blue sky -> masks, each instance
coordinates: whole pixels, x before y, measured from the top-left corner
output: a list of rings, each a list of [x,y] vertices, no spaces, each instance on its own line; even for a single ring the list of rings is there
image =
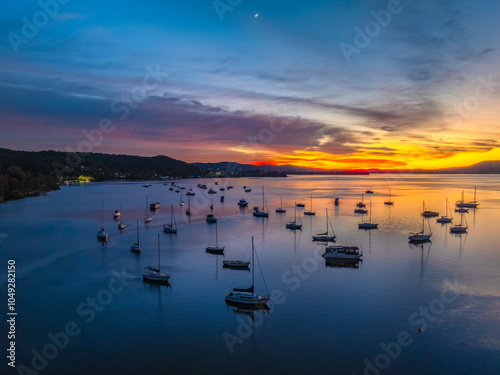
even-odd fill
[[[294,163],[312,165],[318,160],[351,166],[356,159],[377,160],[386,167],[408,164],[410,158],[447,160],[451,164],[465,159],[464,152],[472,152],[471,158],[496,159],[499,135],[497,102],[500,90],[495,89],[470,110],[461,113],[453,108],[474,94],[479,78],[493,75],[492,80],[500,81],[500,73],[496,76],[500,53],[499,3],[491,0],[481,1],[394,0],[388,1],[219,1],[228,6],[222,20],[212,1],[98,1],[82,2],[66,1],[44,22],[41,5],[34,1],[9,2],[0,13],[0,147],[29,150],[76,148],[85,138],[81,131],[97,129],[102,118],[113,119],[114,130],[92,147],[92,151],[146,155],[164,154],[187,161],[222,161]],[[137,100],[130,102],[130,93],[142,85],[149,68],[164,71],[161,81]],[[38,15],[41,27],[23,43],[13,42],[13,34],[23,38],[23,16],[32,21]],[[266,139],[260,136],[258,150],[248,143],[277,121],[287,126]],[[355,44],[356,28],[369,32],[370,24],[374,33],[365,47]],[[112,108],[112,102],[128,103],[132,106],[123,120]],[[386,26],[376,26],[374,14],[391,14]],[[340,47],[343,42],[359,51],[346,57]],[[388,9],[399,9],[392,15]]]

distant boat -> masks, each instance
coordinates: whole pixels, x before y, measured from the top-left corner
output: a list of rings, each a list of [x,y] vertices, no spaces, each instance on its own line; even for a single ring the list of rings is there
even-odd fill
[[[179,205],[182,206],[184,205],[184,201],[182,199],[182,190],[180,193],[180,201]]]
[[[161,272],[160,263],[160,236],[158,233],[158,267],[157,269],[150,266],[145,267],[143,273],[143,279],[148,281],[159,282],[168,282],[171,276],[170,274],[166,274]]]
[[[261,210],[258,208],[253,212],[253,216],[260,217],[268,217],[269,215],[269,213],[265,211],[265,199],[264,186],[262,186],[262,210]]]
[[[169,191],[173,191],[174,190],[172,186],[171,188],[170,186]]]
[[[213,214],[209,214],[208,216],[207,214],[206,221],[208,223],[217,223],[217,219]]]
[[[371,222],[372,206],[372,202],[370,199],[369,221],[370,222],[360,223],[358,224],[358,228],[361,229],[376,229],[378,228],[378,224],[374,223]]]
[[[357,207],[361,208],[366,207],[366,204],[364,204],[364,194],[362,194],[362,201],[357,203]]]
[[[230,186],[227,186],[228,191],[229,189],[233,189],[233,186],[229,185]]]
[[[391,191],[390,189],[389,196],[389,197],[387,201],[384,201],[384,204],[387,205],[394,205],[394,203],[395,202],[391,201]]]
[[[139,240],[139,229],[138,218],[137,221],[137,242],[133,243],[130,250],[133,252],[137,253],[141,253],[142,252],[142,248],[140,247]]]
[[[305,210],[304,215],[311,216],[315,215],[315,212],[312,211],[312,197],[311,195],[310,202],[310,207],[311,211],[306,211]]]
[[[284,208],[283,210],[282,197],[280,197],[280,207],[278,208],[276,208],[275,212],[278,213],[285,213],[286,211]]]
[[[305,207],[305,204],[301,203],[296,203],[296,207],[301,207],[301,208]]]
[[[303,228],[302,227],[302,225],[300,217],[299,218],[299,223],[297,223],[297,203],[296,206],[294,209],[294,220],[286,224],[286,228],[289,229],[295,230]]]
[[[113,218],[119,218],[121,215],[121,210],[115,210],[113,216]]]
[[[249,266],[250,262],[251,261],[233,260],[223,260],[223,264],[225,267],[236,268],[246,268]]]
[[[422,215],[422,229],[420,232],[416,233],[410,233],[410,236],[408,237],[409,241],[414,243],[417,242],[426,242],[430,241],[430,237],[432,236],[432,232],[430,230],[430,223],[429,226],[429,234],[425,234],[425,217],[426,216]],[[425,213],[425,201],[423,204],[423,209]]]
[[[221,191],[225,191],[225,189],[226,188],[222,187],[218,189]]]
[[[446,198],[446,212],[445,216],[441,216],[443,217],[437,219],[436,222],[441,223],[448,223],[452,222],[452,218],[449,218],[448,215],[448,198]]]
[[[117,211],[120,213],[119,218],[120,216],[120,221],[118,225],[118,229],[121,230],[122,230],[127,226],[122,222],[121,207],[120,210]],[[116,214],[116,211],[115,212]]]
[[[464,233],[467,231],[468,227],[466,217],[465,220],[465,227],[462,222],[464,218],[464,215],[461,215],[461,220],[460,224],[450,227],[450,233]]]
[[[220,197],[220,201],[222,204],[225,200],[225,197],[223,196]]]
[[[356,246],[331,245],[325,248],[325,253],[322,255],[326,260],[331,259],[347,259],[360,260],[364,254],[358,250],[360,249]]]
[[[97,239],[101,241],[107,241],[108,237],[108,235],[105,231],[104,226],[104,201],[102,201],[102,219],[101,228],[97,233]]]
[[[461,207],[456,206],[455,210],[453,211],[460,213],[467,213],[469,212],[469,208]]]
[[[339,205],[340,201],[338,197],[336,197],[334,201],[334,205],[337,206]]]
[[[223,254],[225,248],[224,246],[220,247],[218,244],[218,235],[217,224],[215,221],[215,228],[216,242],[215,246],[214,244],[208,244],[210,245],[206,247],[206,252],[217,254]]]
[[[367,194],[373,194],[374,192],[370,189],[372,188],[368,189],[364,192]]]
[[[173,204],[171,204],[171,220],[170,224],[163,225],[163,230],[165,233],[176,234],[177,232],[177,227],[175,219],[175,215],[173,209]]]
[[[186,195],[187,196],[193,196],[196,194],[190,189],[191,190],[187,192]]]
[[[425,203],[424,201],[423,208],[423,212],[420,214],[424,217],[434,217],[439,216],[439,212],[434,211],[426,210]]]
[[[249,188],[248,188],[243,191],[247,192],[249,192],[253,191]]]
[[[148,203],[148,196],[146,196],[146,200],[145,215],[144,222],[147,223],[152,221],[152,218],[147,211]]]
[[[368,210],[367,210],[363,208],[356,208],[354,211],[354,213],[359,213],[364,214],[368,213]]]
[[[244,207],[248,206],[248,202],[244,199],[240,199],[238,203],[238,204],[240,207]]]
[[[254,245],[254,240],[252,236],[252,283],[251,287],[242,289],[238,288],[234,288],[230,293],[226,295],[226,302],[235,304],[240,305],[252,306],[254,308],[265,308],[267,303],[270,299],[269,293],[263,296],[254,293],[254,275],[255,271],[254,252],[255,252]]]
[[[153,202],[155,203],[151,203],[150,206],[150,210],[156,210],[160,208],[160,206],[159,202]]]
[[[461,201],[457,201],[455,205],[458,207],[472,208],[476,208],[479,204],[476,199],[476,185],[474,188],[474,201],[470,202],[464,202],[464,191],[462,191],[462,196]]]
[[[208,194],[216,194],[217,192],[211,188],[210,190],[209,188]]]
[[[312,237],[314,242],[315,241],[321,241],[326,242],[331,241],[335,241],[336,236],[331,226],[331,222],[329,221],[328,210],[326,207],[326,232],[324,233],[316,234],[318,235]],[[332,235],[329,235],[329,228],[331,228],[331,231]]]

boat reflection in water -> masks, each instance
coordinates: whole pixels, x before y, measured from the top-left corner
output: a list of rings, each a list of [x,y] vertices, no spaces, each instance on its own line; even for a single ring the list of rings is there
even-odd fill
[[[338,268],[352,268],[359,269],[360,259],[339,259],[325,258],[325,265],[329,267]]]

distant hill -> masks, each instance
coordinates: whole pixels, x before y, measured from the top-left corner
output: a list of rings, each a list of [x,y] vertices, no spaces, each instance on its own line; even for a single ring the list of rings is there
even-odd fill
[[[438,173],[443,173],[447,174],[451,173],[462,174],[500,174],[500,161],[485,161],[474,164],[473,166],[453,168],[441,169],[436,172]]]
[[[251,164],[242,164],[235,162],[229,162],[210,163],[191,163],[194,165],[207,170],[216,171],[223,173],[227,173],[246,172],[258,170],[278,173],[295,174],[369,174],[366,172],[357,172],[341,170],[328,170],[295,166],[291,165],[282,165],[278,166],[270,164],[253,165]]]
[[[184,178],[202,176],[207,175],[206,171],[187,163],[165,156],[146,157],[95,153],[71,153],[56,151],[41,151],[37,152],[21,151],[0,148],[0,202],[7,200],[18,199],[39,194],[47,191],[59,189],[59,183],[66,179],[77,179],[81,174],[95,180],[129,179],[142,180],[156,179],[162,176],[168,176],[178,178]]]
[[[94,153],[71,153],[56,151],[41,151],[37,152],[17,151],[0,148],[0,166],[18,166],[24,170],[43,174],[54,175],[60,178],[73,178],[82,175],[87,175],[96,180],[101,180],[121,178],[134,179],[153,179],[160,176],[183,177],[193,177],[204,173],[199,167],[165,156],[146,157],[125,155]]]

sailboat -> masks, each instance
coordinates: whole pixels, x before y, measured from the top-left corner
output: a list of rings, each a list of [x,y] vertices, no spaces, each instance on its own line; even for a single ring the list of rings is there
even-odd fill
[[[147,223],[152,221],[152,217],[149,214],[147,210],[148,204],[148,195],[146,198],[146,204],[145,215],[146,215],[144,219],[144,222]]]
[[[183,206],[184,204],[183,200],[182,199],[182,191],[180,191],[180,206]]]
[[[253,216],[260,217],[268,217],[269,213],[265,211],[265,201],[264,186],[262,186],[262,211],[259,209],[254,210],[253,215]]]
[[[389,195],[389,199],[386,201],[384,201],[384,204],[387,205],[394,205],[394,203],[395,202],[391,201],[391,191],[390,189]]]
[[[430,241],[430,237],[432,236],[432,232],[430,230],[430,223],[429,225],[429,229],[430,233],[429,234],[425,234],[425,216],[422,215],[422,228],[421,232],[415,233],[410,233],[410,235],[408,238],[410,242],[425,242]],[[424,213],[425,211],[425,203],[424,201],[423,205]]]
[[[275,209],[276,213],[285,213],[286,211],[287,210],[283,209],[282,201],[282,197],[280,197],[280,207]]]
[[[432,211],[428,210],[426,210],[425,203],[424,201],[423,206],[423,212],[420,214],[424,217],[434,217],[439,216],[439,212]]]
[[[286,224],[286,228],[288,229],[297,230],[295,229],[300,229],[302,228],[302,224],[299,216],[299,220],[300,224],[297,223],[297,204],[295,204],[294,215],[294,220]]]
[[[461,217],[461,221],[460,224],[450,227],[450,233],[464,233],[467,231],[468,227],[466,217],[465,220],[465,227],[462,223],[463,219],[464,219],[464,215],[462,213]]]
[[[370,222],[360,223],[358,225],[358,229],[376,229],[378,228],[378,224],[372,223],[371,221],[372,207],[371,209],[372,203],[370,199],[369,221]]]
[[[139,229],[138,218],[137,221],[137,242],[133,243],[130,250],[133,252],[137,253],[141,253],[142,252],[142,248],[140,247],[139,240]]]
[[[144,268],[143,275],[143,279],[145,280],[157,282],[168,282],[171,276],[170,274],[165,274],[161,272],[160,265],[160,236],[158,233],[158,269],[151,267],[153,266],[148,266]]]
[[[170,224],[164,224],[163,227],[163,231],[166,233],[176,234],[177,232],[177,227],[175,219],[175,217],[173,209],[173,204],[171,204],[171,220]]]
[[[371,188],[368,189],[364,192],[367,194],[373,194],[373,190],[372,192]]]
[[[461,201],[457,201],[456,204],[457,207],[474,208],[476,208],[479,204],[476,199],[476,185],[474,188],[474,201],[470,202],[464,202],[464,191],[462,191],[462,197]]]
[[[218,236],[217,223],[215,223],[215,224],[216,244],[208,244],[210,245],[206,247],[206,252],[217,254],[223,254],[225,247],[219,247],[218,242]]]
[[[310,202],[310,207],[311,211],[306,211],[305,210],[304,215],[311,216],[315,215],[315,212],[312,211],[312,197],[311,195]]]
[[[102,226],[100,230],[98,231],[97,235],[97,239],[101,241],[107,241],[108,237],[108,235],[105,231],[104,226],[104,201],[102,201]]]
[[[119,212],[120,223],[118,224],[118,228],[119,230],[123,230],[124,229],[126,225],[122,222],[121,207],[120,205],[120,210],[115,211],[115,215],[117,211],[118,212]]]
[[[318,235],[312,237],[314,242],[315,241],[321,241],[326,242],[331,241],[335,241],[336,236],[333,230],[333,228],[331,228],[331,224],[329,220],[328,214],[328,210],[326,207],[326,232],[324,233],[316,234]],[[334,235],[329,235],[329,226],[332,230],[332,234]]]
[[[235,288],[225,297],[226,303],[232,304],[231,303],[235,304],[251,306],[254,308],[266,308],[267,303],[270,299],[269,293],[263,296],[254,293],[254,277],[255,269],[254,254],[255,250],[254,245],[254,239],[252,236],[252,283],[251,287],[243,289]],[[267,292],[267,285],[266,290]]]
[[[362,192],[362,201],[357,203],[357,207],[361,208],[366,207],[366,204],[364,204],[364,195]]]
[[[448,215],[448,198],[446,198],[446,212],[445,216],[442,216],[436,220],[436,222],[441,223],[448,223],[452,222],[452,218],[449,218]]]

